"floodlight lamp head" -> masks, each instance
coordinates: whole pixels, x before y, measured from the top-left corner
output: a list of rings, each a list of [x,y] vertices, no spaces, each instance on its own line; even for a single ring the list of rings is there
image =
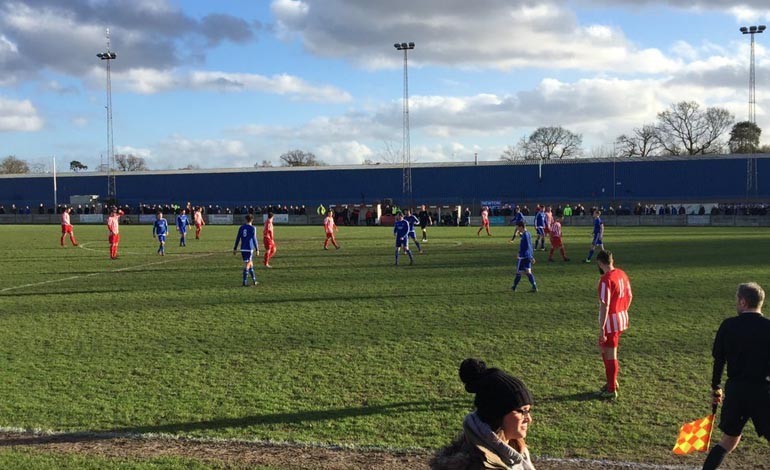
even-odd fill
[[[751,31],[752,33],[757,31],[757,26],[750,26],[749,29],[750,33]]]
[[[748,32],[748,28],[746,27],[740,27],[740,32],[744,33],[742,34],[747,34]]]
[[[765,31],[766,27],[765,25],[759,25],[758,27],[758,31],[761,33]]]
[[[399,43],[395,43],[394,46],[395,48],[400,50],[400,45]]]
[[[414,49],[415,45],[415,43],[414,42],[410,42],[409,41],[408,46],[410,49]]]

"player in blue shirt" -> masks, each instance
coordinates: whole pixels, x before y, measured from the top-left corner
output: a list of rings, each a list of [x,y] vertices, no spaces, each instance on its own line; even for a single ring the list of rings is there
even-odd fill
[[[524,217],[521,211],[519,206],[515,206],[513,219],[510,222],[517,227],[520,222],[524,222]],[[514,233],[509,243],[513,243],[515,240],[516,235],[518,232],[516,228],[515,227]]]
[[[586,263],[590,263],[593,255],[597,247],[601,250],[599,251],[604,251],[603,241],[604,225],[602,220],[600,217],[601,213],[598,209],[593,212],[594,222],[593,235],[592,244],[588,256],[584,261]]]
[[[410,259],[410,265],[413,265],[413,257],[408,245],[408,234],[410,229],[409,224],[403,217],[403,213],[398,212],[396,216],[396,223],[395,221],[393,232],[396,238],[395,261],[395,265],[398,266],[400,250],[403,248]]]
[[[535,227],[537,235],[534,245],[534,249],[537,250],[538,248],[538,243],[540,243],[541,251],[545,251],[545,231],[546,219],[545,210],[544,206],[537,205],[536,209],[535,222]]]
[[[182,209],[180,214],[176,217],[176,223],[177,229],[180,234],[180,247],[186,246],[186,235],[187,229],[190,225],[189,219],[186,214],[186,209]]]
[[[163,216],[162,212],[158,212],[156,215],[156,220],[153,225],[153,238],[157,238],[159,242],[159,247],[157,253],[162,256],[165,256],[165,245],[166,239],[168,232],[168,222]]]
[[[520,235],[520,245],[517,260],[516,275],[511,289],[515,292],[523,274],[525,272],[532,286],[531,292],[536,293],[538,290],[535,278],[532,272],[532,266],[535,262],[534,253],[530,233],[526,231],[526,227],[523,220],[517,224],[517,231]]]
[[[243,286],[248,286],[247,280],[250,274],[254,286],[258,284],[253,267],[253,258],[255,251],[258,258],[259,256],[259,248],[257,240],[257,229],[252,225],[253,221],[253,216],[249,213],[245,218],[246,223],[240,226],[233,249],[233,253],[235,256],[240,242],[240,250],[244,264],[243,275]]]
[[[408,223],[409,227],[408,238],[411,238],[414,242],[420,253],[424,252],[421,248],[420,243],[416,239],[415,226],[420,224],[420,220],[411,210],[407,210],[407,214],[404,220]]]

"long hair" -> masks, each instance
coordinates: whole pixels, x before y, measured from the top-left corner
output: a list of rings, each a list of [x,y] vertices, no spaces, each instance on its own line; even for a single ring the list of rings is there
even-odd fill
[[[496,428],[491,426],[490,427],[496,430],[495,432],[501,440],[520,453],[524,453],[527,448],[526,444],[525,439],[521,438],[506,440],[506,439],[501,426]]]

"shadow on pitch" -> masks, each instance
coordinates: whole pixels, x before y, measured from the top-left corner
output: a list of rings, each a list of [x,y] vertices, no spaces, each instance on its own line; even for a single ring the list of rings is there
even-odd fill
[[[211,431],[269,425],[296,425],[315,422],[334,421],[350,418],[373,416],[382,416],[431,411],[468,411],[469,405],[468,400],[462,399],[438,401],[417,401],[351,408],[344,408],[258,415],[236,418],[224,418],[204,421],[118,428],[102,431],[62,433],[54,435],[38,435],[25,433],[0,435],[0,447],[83,442],[137,437],[142,434],[182,434],[195,431]]]

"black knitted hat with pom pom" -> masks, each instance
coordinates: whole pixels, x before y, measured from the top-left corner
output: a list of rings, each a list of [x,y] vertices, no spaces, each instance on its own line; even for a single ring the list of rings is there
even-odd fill
[[[488,368],[483,361],[469,357],[461,363],[459,371],[460,377],[465,386],[466,392],[475,393],[474,405],[476,405],[478,414],[485,423],[495,422],[514,409],[533,404],[533,398],[526,386],[521,380],[497,368]]]

